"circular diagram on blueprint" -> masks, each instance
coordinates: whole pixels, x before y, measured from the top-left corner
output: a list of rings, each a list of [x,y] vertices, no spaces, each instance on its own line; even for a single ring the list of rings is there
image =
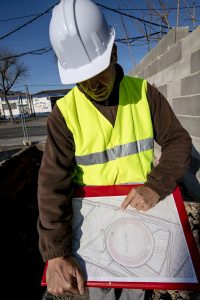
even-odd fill
[[[150,258],[152,254],[154,245],[154,240],[151,232],[146,225],[139,221],[135,220],[132,218],[124,218],[118,220],[111,225],[107,234],[106,241],[107,248],[108,252],[113,259],[118,263],[127,267],[137,267],[142,265],[146,263]]]

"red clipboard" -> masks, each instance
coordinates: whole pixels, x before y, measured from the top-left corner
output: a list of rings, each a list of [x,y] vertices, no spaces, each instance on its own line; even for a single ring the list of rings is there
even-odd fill
[[[174,200],[182,227],[184,234],[186,242],[197,280],[195,283],[187,282],[161,282],[159,281],[153,282],[149,280],[149,282],[135,281],[127,282],[117,281],[87,281],[85,285],[89,287],[120,288],[143,289],[151,289],[174,290],[200,290],[200,256],[192,233],[183,201],[179,188],[178,187],[173,191],[173,196]],[[138,185],[117,185],[115,186],[88,186],[80,188],[75,193],[74,197],[78,198],[93,197],[116,196],[125,196],[128,194],[132,187],[136,187]],[[46,263],[43,274],[41,284],[42,286],[46,286],[46,275],[47,263]]]

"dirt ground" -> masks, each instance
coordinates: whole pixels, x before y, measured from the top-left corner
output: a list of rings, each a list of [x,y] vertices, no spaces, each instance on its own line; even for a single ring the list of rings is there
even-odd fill
[[[41,277],[44,265],[41,258],[38,248],[38,236],[36,226],[38,216],[37,199],[37,175],[43,153],[35,148],[33,148],[19,155],[12,159],[9,159],[0,166],[0,177],[1,187],[0,191],[1,207],[1,247],[2,251],[1,260],[1,265],[3,265],[1,285],[7,300],[11,300],[16,298],[22,300],[41,300],[45,289],[40,286]]]

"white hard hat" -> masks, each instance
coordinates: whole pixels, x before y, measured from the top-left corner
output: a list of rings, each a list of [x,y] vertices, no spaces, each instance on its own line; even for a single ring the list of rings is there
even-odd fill
[[[109,66],[110,62],[112,48],[115,36],[115,30],[107,24],[106,20],[98,6],[90,0],[61,0],[59,4],[54,7],[51,18],[49,31],[50,35],[50,41],[58,59],[58,68],[62,84],[69,84],[81,82],[93,77],[103,71]]]

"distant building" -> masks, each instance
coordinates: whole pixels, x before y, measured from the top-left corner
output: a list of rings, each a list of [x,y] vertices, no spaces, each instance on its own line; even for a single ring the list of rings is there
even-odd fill
[[[64,89],[60,90],[50,90],[42,91],[32,95],[34,106],[36,110],[35,112],[38,111],[38,113],[41,113],[41,111],[45,112],[49,112],[50,107],[51,108],[50,112],[51,111],[57,100],[67,94],[70,90],[71,89]]]
[[[50,90],[42,91],[32,95],[28,95],[23,93],[17,92],[12,92],[8,97],[9,102],[12,110],[13,116],[16,118],[20,118],[21,114],[24,114],[25,117],[43,115],[43,116],[47,115],[51,112],[53,107],[55,104],[56,100],[62,97],[67,94],[70,90],[71,89],[64,89],[60,90]],[[8,106],[3,96],[0,93],[0,118],[9,118],[9,113]]]
[[[27,96],[25,94],[21,93],[22,94],[17,94],[11,93],[11,94],[7,96],[10,106],[12,110],[13,115],[15,118],[20,117],[22,109],[25,116],[29,115],[30,113],[29,105],[27,100]],[[9,112],[8,106],[3,96],[1,94],[0,97],[0,118],[4,118],[8,119],[10,115]],[[21,95],[21,97],[18,96]]]

